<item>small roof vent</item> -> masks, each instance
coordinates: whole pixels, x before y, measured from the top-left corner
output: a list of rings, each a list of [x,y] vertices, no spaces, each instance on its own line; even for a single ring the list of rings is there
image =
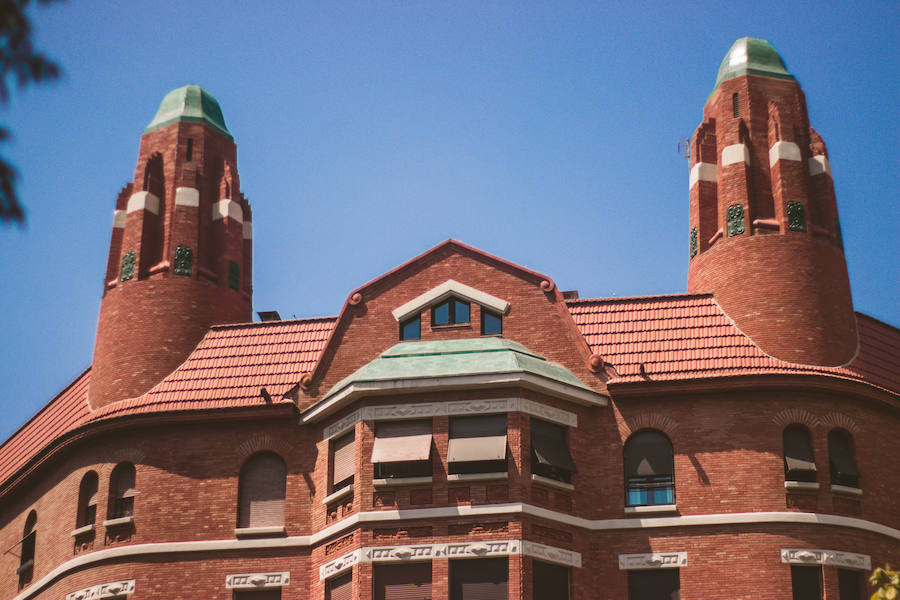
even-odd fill
[[[282,320],[280,314],[276,311],[259,311],[257,313],[259,317],[261,322],[274,321],[278,321]]]

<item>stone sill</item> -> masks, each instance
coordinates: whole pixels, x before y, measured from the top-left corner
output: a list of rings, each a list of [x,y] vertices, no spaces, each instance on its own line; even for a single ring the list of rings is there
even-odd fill
[[[106,528],[112,527],[129,525],[133,525],[133,516],[127,516],[118,518],[110,519],[103,521],[103,526],[108,527]]]
[[[327,496],[322,500],[322,504],[326,505],[331,503],[348,495],[352,495],[354,487],[354,484],[350,484],[350,485],[340,489]]]
[[[71,537],[77,537],[84,534],[89,533],[89,532],[93,534],[95,527],[93,523],[81,527],[76,529],[71,532]]]
[[[268,537],[285,536],[286,534],[285,526],[268,526],[264,527],[255,527],[235,528],[235,536],[239,538],[254,537]]]
[[[830,488],[833,493],[843,494],[855,496],[862,496],[863,492],[860,488],[846,486],[833,484]]]
[[[785,489],[789,490],[808,491],[819,490],[819,483],[815,482],[807,482],[791,481],[785,480],[784,485]]]
[[[433,479],[430,475],[426,477],[416,477],[394,478],[382,478],[373,480],[373,487],[377,489],[389,487],[414,485],[427,484],[431,484]]]
[[[448,482],[461,482],[478,481],[501,480],[508,480],[508,472],[488,472],[486,473],[452,474],[448,474],[447,478]]]
[[[568,483],[552,479],[532,473],[531,478],[533,482],[542,484],[547,486],[566,491],[574,491],[575,488],[573,484]]]
[[[663,505],[653,505],[631,506],[627,506],[623,509],[626,514],[644,513],[672,513],[677,512],[677,508],[675,504],[665,504]]]

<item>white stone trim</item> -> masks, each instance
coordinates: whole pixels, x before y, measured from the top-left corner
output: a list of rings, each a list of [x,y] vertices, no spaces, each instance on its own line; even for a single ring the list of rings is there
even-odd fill
[[[455,295],[475,303],[489,308],[501,314],[505,314],[509,307],[509,303],[501,299],[451,279],[437,286],[393,310],[392,314],[396,320],[400,321],[420,311],[431,304],[442,300],[450,296]]]
[[[532,474],[531,478],[533,482],[565,491],[572,491],[576,488],[573,484],[553,479],[536,474]]]
[[[266,589],[286,587],[290,584],[290,571],[283,572],[228,574],[225,579],[225,589],[245,590]]]
[[[820,486],[818,482],[805,482],[789,480],[785,480],[784,485],[785,489],[790,490],[808,490],[806,491],[818,490]]]
[[[698,181],[717,182],[717,165],[712,163],[704,163],[698,162],[691,168],[689,188],[692,188]]]
[[[286,531],[285,527],[283,525],[279,526],[253,527],[243,527],[235,528],[235,536],[239,538],[244,537],[285,535]]]
[[[773,166],[780,160],[801,161],[802,158],[799,146],[796,143],[787,141],[778,141],[769,149],[769,157],[770,167]]]
[[[133,516],[127,516],[111,519],[106,520],[102,523],[104,527],[112,527],[133,524]]]
[[[95,527],[93,523],[77,528],[71,532],[71,536],[74,537],[93,531]]]
[[[127,205],[127,213],[130,213],[141,210],[146,210],[157,215],[159,214],[159,198],[147,191],[141,191],[133,194],[129,199]]]
[[[243,239],[248,240],[252,239],[253,236],[252,231],[252,221],[248,220],[243,222]]]
[[[339,499],[352,494],[354,488],[354,484],[350,484],[328,495],[322,500],[322,504],[329,504]]]
[[[127,210],[113,210],[113,228],[125,228]]]
[[[505,472],[465,473],[467,474],[447,474],[447,482],[464,482],[479,481],[502,480],[508,480],[509,474]]]
[[[240,204],[229,199],[223,199],[213,204],[212,213],[212,219],[217,220],[225,218],[229,218],[243,223],[243,212]]]
[[[818,155],[811,157],[808,161],[808,166],[810,175],[813,176],[824,173],[833,178],[832,171],[828,158],[823,155]]]
[[[722,152],[722,167],[738,163],[750,164],[750,155],[749,150],[745,144],[734,144],[724,148]]]
[[[676,504],[667,504],[663,505],[632,506],[626,506],[624,509],[625,514],[661,513],[668,512],[677,512],[677,508]]]
[[[325,564],[320,567],[320,580],[325,580],[351,568],[358,563],[412,562],[432,560],[438,558],[461,559],[506,556],[522,554],[550,562],[567,566],[580,568],[582,564],[580,553],[524,540],[490,540],[486,541],[447,543],[419,544],[366,547],[351,551]]]
[[[557,523],[593,531],[613,531],[675,527],[716,526],[787,523],[828,527],[843,527],[885,536],[900,541],[900,529],[857,518],[826,514],[797,512],[755,512],[676,516],[591,520],[524,503],[499,504],[363,512],[354,514],[311,535],[236,540],[232,539],[178,542],[159,542],[112,547],[83,553],[56,567],[10,600],[27,600],[37,595],[43,588],[64,575],[106,561],[162,554],[182,554],[196,552],[239,552],[273,548],[278,549],[314,546],[342,532],[366,523],[377,523],[459,517],[472,518],[491,516],[529,515]]]
[[[130,579],[101,584],[96,585],[73,592],[66,595],[65,600],[98,600],[106,598],[112,598],[126,595],[133,594],[135,590],[135,579]]]
[[[678,568],[687,566],[687,552],[666,552],[663,553],[621,554],[618,557],[620,570],[645,569]]]
[[[830,487],[831,491],[834,493],[844,494],[858,496],[862,496],[863,492],[861,488],[832,484]]]
[[[177,187],[175,193],[175,206],[199,207],[200,201],[199,190],[191,187]]]
[[[459,416],[519,412],[523,412],[564,426],[577,427],[577,414],[552,407],[523,398],[492,398],[494,399],[404,404],[367,407],[359,409],[323,429],[323,440],[327,440],[352,429],[361,421],[398,420],[428,418],[439,416]]]
[[[782,548],[781,553],[781,562],[793,564],[811,564],[828,565],[870,571],[871,567],[871,559],[869,555],[831,550],[796,548]]]
[[[385,478],[379,478],[373,479],[373,487],[377,489],[382,488],[398,487],[414,485],[432,484],[432,476],[422,476],[420,477]]]

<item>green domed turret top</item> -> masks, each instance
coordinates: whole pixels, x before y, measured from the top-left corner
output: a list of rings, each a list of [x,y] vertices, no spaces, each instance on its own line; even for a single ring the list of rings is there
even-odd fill
[[[788,72],[783,60],[774,48],[768,41],[755,38],[745,37],[737,40],[732,46],[721,63],[713,92],[725,80],[748,74],[752,74],[785,79],[794,79],[793,75]]]
[[[178,121],[191,121],[204,123],[212,127],[231,139],[233,139],[225,124],[221,109],[217,100],[207,91],[196,85],[188,85],[176,89],[168,93],[163,100],[154,118],[145,130],[145,133],[159,129]]]

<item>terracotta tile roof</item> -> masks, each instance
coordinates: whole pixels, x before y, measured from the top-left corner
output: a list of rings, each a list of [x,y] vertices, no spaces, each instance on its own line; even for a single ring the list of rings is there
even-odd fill
[[[311,371],[318,360],[336,320],[332,318],[242,324],[213,327],[181,366],[162,382],[141,397],[114,403],[92,412],[86,402],[90,371],[86,371],[0,446],[0,485],[26,464],[49,442],[87,423],[122,415],[153,412],[202,410],[261,405],[260,388],[265,386],[275,403],[286,402],[281,396],[298,382],[302,374]]]
[[[900,393],[900,330],[858,313],[860,352],[856,359],[846,367],[831,368],[788,363],[768,356],[737,328],[710,295],[676,295],[631,298],[568,300],[569,310],[591,349],[613,365],[619,374],[608,383],[636,382],[646,379],[659,381],[759,374],[825,374],[842,378],[865,381]]]

